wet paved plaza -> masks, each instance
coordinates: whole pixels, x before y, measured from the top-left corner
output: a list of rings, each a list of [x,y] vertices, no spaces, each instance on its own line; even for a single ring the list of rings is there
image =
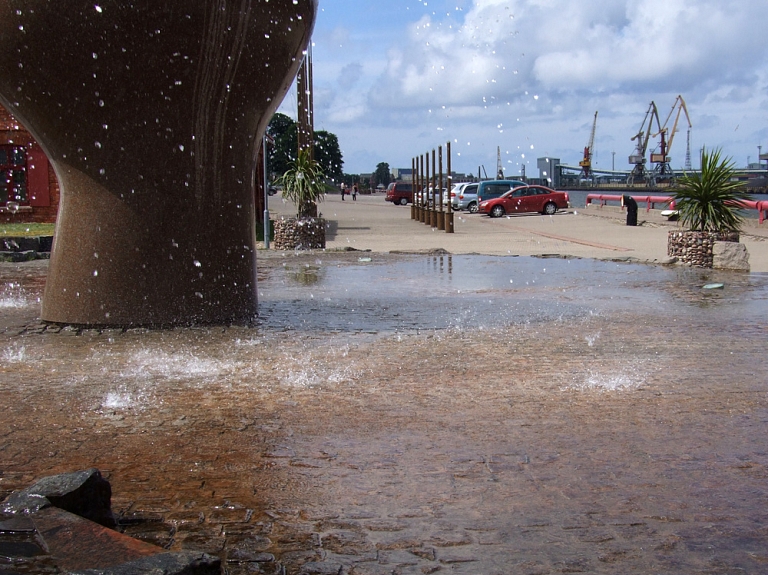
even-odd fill
[[[768,377],[766,371],[768,276],[554,258],[347,253],[260,255],[260,318],[257,327],[159,330],[54,330],[37,323],[46,264],[0,264],[0,498],[44,475],[96,466],[111,480],[114,508],[126,533],[171,549],[200,549],[223,556],[228,573],[349,574],[768,573]],[[0,561],[0,569],[32,572],[51,568],[40,563],[9,565]],[[701,289],[712,282],[723,282],[723,290]]]

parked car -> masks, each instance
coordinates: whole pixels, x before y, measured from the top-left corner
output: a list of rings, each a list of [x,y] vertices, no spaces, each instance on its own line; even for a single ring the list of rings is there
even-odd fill
[[[391,182],[387,188],[386,192],[385,201],[391,202],[396,205],[400,205],[404,206],[409,203],[413,203],[413,187],[411,183],[395,182]]]
[[[437,194],[433,192],[433,188],[431,187],[424,193],[421,191],[417,192],[416,196],[416,201],[421,205],[428,205],[430,208],[436,199],[439,207],[439,198],[437,198]],[[443,207],[447,206],[447,189],[442,187],[443,197]]]
[[[477,195],[478,193],[478,202],[499,197],[511,189],[514,188],[527,185],[526,183],[518,180],[488,180],[480,182],[479,181]]]
[[[569,198],[567,193],[558,191],[542,186],[521,186],[513,189],[494,199],[484,200],[479,203],[479,212],[487,214],[491,217],[500,217],[506,214],[534,212],[538,212],[547,215],[555,214],[558,209],[566,209],[569,205]]]
[[[467,210],[471,213],[476,213],[478,210],[478,200],[477,195],[478,187],[478,183],[468,183],[463,185],[464,186],[454,201],[454,209],[459,210]]]
[[[462,191],[468,184],[467,182],[463,182],[454,185],[450,193],[451,199],[452,209],[456,211],[459,210],[459,197]]]

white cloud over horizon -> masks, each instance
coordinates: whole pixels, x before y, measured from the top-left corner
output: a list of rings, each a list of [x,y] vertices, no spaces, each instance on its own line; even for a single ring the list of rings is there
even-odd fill
[[[594,164],[601,169],[629,169],[627,158],[634,148],[631,138],[638,130],[651,99],[656,102],[663,123],[678,93],[685,97],[693,126],[691,134],[694,165],[700,146],[720,147],[740,165],[757,161],[758,146],[764,144],[768,153],[768,48],[762,28],[768,17],[768,4],[718,0],[608,0],[598,3],[578,3],[567,0],[392,0],[385,5],[371,0],[332,3],[321,0],[314,38],[315,127],[338,135],[347,173],[371,172],[380,161],[394,167],[410,167],[410,158],[451,140],[454,154],[453,169],[474,173],[481,164],[490,173],[495,172],[496,150],[500,145],[507,174],[517,175],[523,162],[529,175],[535,175],[536,157],[554,156],[569,164],[577,164],[589,137],[595,110],[598,114]],[[683,121],[671,152],[673,168],[683,166],[687,126]],[[290,114],[296,104],[286,100],[281,111]]]

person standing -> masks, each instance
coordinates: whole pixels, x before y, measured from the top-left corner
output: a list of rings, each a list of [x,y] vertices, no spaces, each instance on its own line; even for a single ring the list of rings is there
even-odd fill
[[[344,182],[342,182],[341,185],[341,198],[343,202],[345,200],[346,186]]]
[[[636,201],[630,196],[626,194],[622,196],[622,200],[621,205],[627,209],[626,224],[628,226],[637,226],[638,216],[638,206]]]
[[[353,201],[356,201],[357,196],[358,192],[358,186],[356,182],[353,186],[352,191],[352,197]]]

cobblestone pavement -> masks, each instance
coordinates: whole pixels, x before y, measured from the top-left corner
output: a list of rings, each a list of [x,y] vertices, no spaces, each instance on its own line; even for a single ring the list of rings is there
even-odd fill
[[[604,278],[596,270],[534,287],[446,292],[448,299],[424,300],[425,315],[449,304],[478,320],[436,329],[350,329],[322,304],[327,299],[314,268],[342,269],[350,287],[361,283],[359,253],[318,255],[261,258],[262,302],[279,317],[285,301],[294,304],[298,318],[266,319],[256,328],[145,330],[54,330],[37,324],[35,299],[46,264],[0,265],[0,332],[0,498],[44,475],[96,466],[113,484],[113,506],[126,533],[172,549],[199,549],[223,556],[228,573],[347,574],[768,573],[768,451],[765,440],[768,424],[765,363],[768,281],[763,276],[725,275],[623,266],[612,272],[620,289],[608,298],[596,291]],[[378,300],[339,295],[351,317],[384,314]],[[726,289],[706,294],[700,287],[712,279],[725,280]],[[388,276],[399,258],[386,257],[379,278]],[[527,300],[555,313],[534,313],[518,304]],[[12,565],[18,573],[44,569],[33,562]],[[301,325],[312,313],[327,320],[325,329],[317,320]],[[581,290],[557,288],[575,282]]]

